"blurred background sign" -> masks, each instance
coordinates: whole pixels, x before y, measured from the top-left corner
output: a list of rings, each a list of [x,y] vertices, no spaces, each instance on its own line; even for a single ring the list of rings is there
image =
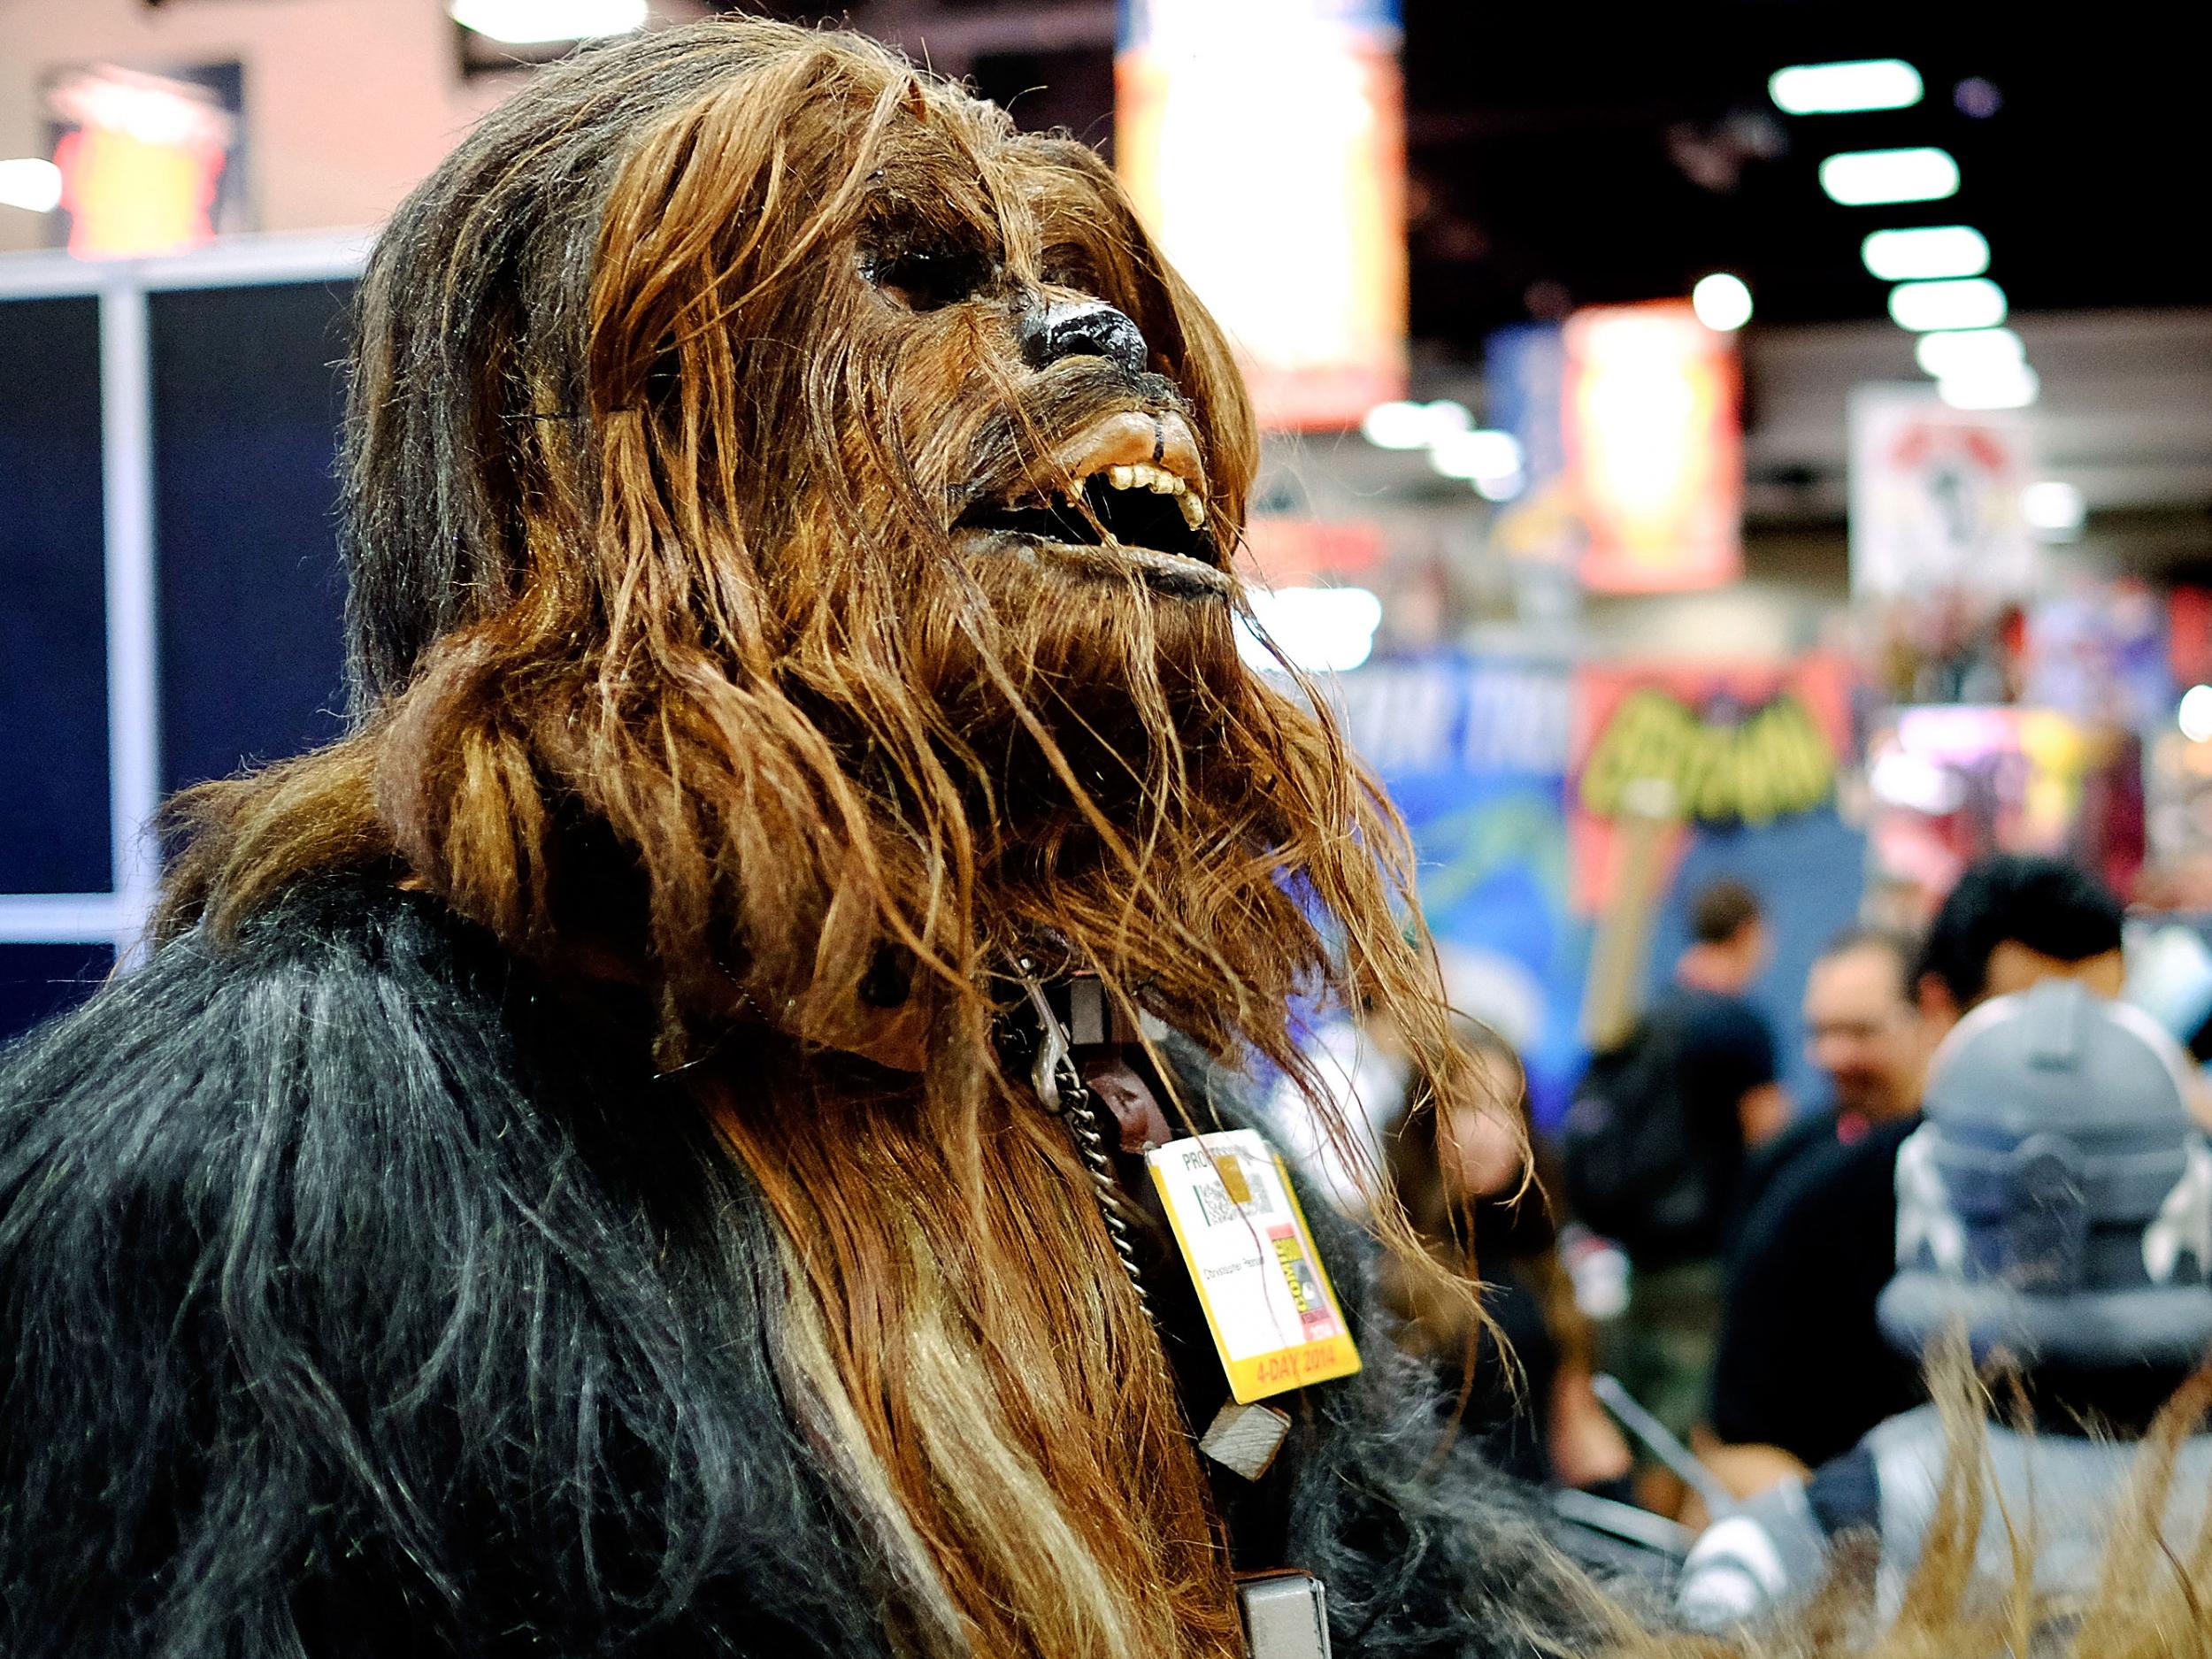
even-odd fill
[[[56,238],[80,257],[111,257],[179,253],[208,242],[219,232],[247,229],[242,66],[233,61],[157,73],[103,64],[60,71],[49,79],[44,96],[53,129],[52,160],[59,176],[58,211],[51,221]]]
[[[2035,479],[2029,420],[2016,411],[1963,411],[1948,406],[1932,387],[1865,386],[1850,397],[1850,556],[1852,587],[1861,594],[1879,595],[1963,589],[1986,595],[2017,596],[2031,591],[2036,573],[2036,547],[2022,506],[2023,494]]]
[[[1579,565],[1582,584],[1592,592],[1642,593],[1717,588],[1742,574],[1740,529],[1743,472],[1737,364],[1732,335],[1707,326],[1686,301],[1588,308],[1574,313],[1564,325],[1564,458],[1587,537]]]
[[[1377,403],[1403,396],[1407,375],[1403,132],[1395,0],[1124,0],[1116,69],[1118,166],[1142,219],[1235,342],[1263,426],[1288,431],[1348,427]]]

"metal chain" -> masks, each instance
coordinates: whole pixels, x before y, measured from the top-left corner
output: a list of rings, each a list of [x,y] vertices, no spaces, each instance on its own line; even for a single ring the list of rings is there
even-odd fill
[[[1075,1147],[1085,1165],[1112,1246],[1146,1313],[1151,1313],[1148,1294],[1140,1273],[1133,1241],[1125,1217],[1124,1199],[1102,1128],[1096,1098],[1082,1079],[1067,1033],[1035,978],[1030,960],[1020,961],[1021,981],[1039,1025],[1038,1050],[1031,1078],[1041,1102],[1065,1121]]]
[[[1102,1130],[1095,1095],[1077,1078],[1071,1090],[1064,1087],[1064,1114],[1079,1152],[1087,1166],[1110,1238],[1142,1307],[1150,1313],[1149,1295],[1140,1274],[1133,1240],[1122,1210],[1126,1202],[1118,1182]]]

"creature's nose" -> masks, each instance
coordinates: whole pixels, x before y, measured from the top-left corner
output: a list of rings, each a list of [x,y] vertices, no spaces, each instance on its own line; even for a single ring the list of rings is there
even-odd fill
[[[1041,369],[1067,357],[1102,356],[1133,373],[1143,372],[1149,358],[1146,343],[1135,324],[1115,307],[1099,300],[1056,302],[1029,309],[1018,330],[1024,356],[1030,367]]]

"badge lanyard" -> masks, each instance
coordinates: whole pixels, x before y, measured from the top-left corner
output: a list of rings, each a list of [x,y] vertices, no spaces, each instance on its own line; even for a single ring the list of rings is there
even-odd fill
[[[1240,1129],[1177,1139],[1147,1151],[1144,1158],[1204,1313],[1232,1395],[1199,1440],[1201,1451],[1251,1481],[1262,1478],[1288,1433],[1290,1417],[1262,1401],[1293,1389],[1358,1371],[1360,1358],[1282,1161],[1254,1130]],[[1095,1097],[1075,1059],[1077,1046],[1125,1041],[1099,981],[1087,976],[1071,984],[1064,1023],[1025,957],[1018,978],[1037,1027],[1030,1080],[1042,1105],[1066,1121],[1118,1257],[1148,1317],[1152,1315]],[[1331,1659],[1325,1586],[1313,1574],[1293,1571],[1238,1575],[1240,1603],[1250,1659]]]

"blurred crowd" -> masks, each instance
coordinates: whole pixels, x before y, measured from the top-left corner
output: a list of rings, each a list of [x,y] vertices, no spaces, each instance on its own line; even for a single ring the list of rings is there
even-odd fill
[[[1685,1614],[1716,1628],[1811,1591],[1838,1537],[1870,1532],[1893,1592],[1933,1519],[1947,1419],[1932,1401],[1931,1361],[1947,1350],[1964,1398],[1979,1402],[1998,1511],[2047,1548],[2038,1582],[2058,1592],[2084,1589],[2135,1446],[2212,1349],[2212,1111],[2198,1066],[2212,1009],[2212,960],[2199,940],[2151,939],[2131,980],[2123,906],[2096,879],[2055,858],[2005,854],[1973,864],[1921,934],[1856,926],[1826,943],[1802,983],[1802,1030],[1822,1098],[1793,1102],[1772,1025],[1747,994],[1770,959],[1769,920],[1756,891],[1720,879],[1693,895],[1691,941],[1625,1038],[1593,1056],[1563,1124],[1540,1132],[1511,1047],[1471,1018],[1460,1023],[1485,1098],[1439,1112],[1407,1100],[1386,1029],[1327,1036],[1354,1118],[1371,1127],[1387,1181],[1437,1256],[1483,1285],[1479,1300],[1455,1301],[1392,1278],[1402,1344],[1440,1367],[1443,1419],[1517,1473],[1671,1520],[1689,1558],[1679,1588]],[[2212,1480],[2212,1435],[2183,1444],[2169,1522],[2173,1540],[2193,1540]],[[1293,1144],[1319,1151],[1286,1097],[1275,1110]],[[1340,1158],[1324,1183],[1341,1203],[1359,1202]],[[2008,1534],[1992,1521],[1981,1548],[1996,1550]]]

